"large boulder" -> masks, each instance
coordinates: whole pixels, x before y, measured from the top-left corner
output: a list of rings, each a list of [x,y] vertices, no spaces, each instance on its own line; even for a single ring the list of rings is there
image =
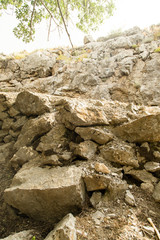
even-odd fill
[[[46,112],[49,112],[50,110],[50,104],[47,97],[46,97],[42,94],[36,94],[26,91],[22,91],[24,92],[19,93],[16,100],[15,104],[19,111],[28,116],[33,115],[40,115]]]
[[[23,213],[37,220],[45,221],[50,222],[55,222],[63,217],[67,214],[71,212],[72,213],[79,211],[83,205],[85,198],[85,191],[83,181],[81,176],[82,174],[82,169],[74,166],[66,167],[57,167],[53,168],[43,167],[38,166],[38,163],[32,162],[25,164],[22,168],[14,177],[10,188],[6,189],[4,196],[7,203],[15,208],[20,210]]]
[[[160,113],[155,113],[157,114],[147,115],[149,116],[144,116],[136,120],[122,125],[115,128],[114,130],[114,134],[122,139],[126,141],[133,142],[155,142],[160,141]]]

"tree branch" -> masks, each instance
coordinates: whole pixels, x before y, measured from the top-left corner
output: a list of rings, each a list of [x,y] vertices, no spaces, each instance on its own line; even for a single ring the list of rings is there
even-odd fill
[[[73,44],[71,40],[71,38],[66,25],[63,15],[60,5],[59,0],[57,0],[57,2],[60,14],[65,28],[65,30],[67,34],[72,47],[73,49]]]
[[[36,4],[37,0],[35,0],[33,6],[33,8],[31,16],[30,25],[29,23],[30,29],[30,36],[32,36],[33,24],[33,20],[35,9]]]
[[[55,20],[51,12],[47,7],[42,0],[40,0],[41,3],[47,11],[56,25],[59,29],[61,27]]]

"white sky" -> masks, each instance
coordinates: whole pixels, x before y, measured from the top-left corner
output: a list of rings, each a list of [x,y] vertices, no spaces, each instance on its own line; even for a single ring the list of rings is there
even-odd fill
[[[99,29],[96,33],[92,33],[93,38],[96,39],[101,36],[105,36],[112,31],[119,29],[124,30],[130,28],[134,26],[138,26],[142,29],[151,25],[160,23],[160,0],[116,0],[116,11],[114,12],[114,16],[107,19],[103,25],[99,27]],[[47,32],[48,27],[46,23],[41,23],[38,27],[38,32],[37,30],[35,41],[28,44],[25,44],[20,40],[15,37],[12,31],[16,25],[16,21],[15,17],[7,14],[0,17],[0,53],[10,54],[11,53],[26,50],[30,52],[36,49],[47,48],[52,48],[60,46],[69,46],[69,42],[65,32],[59,38],[59,34],[53,29],[50,35],[50,41],[47,41]],[[84,34],[81,32],[73,28],[73,25],[69,30],[72,40],[73,44],[76,46],[83,44],[83,40]]]

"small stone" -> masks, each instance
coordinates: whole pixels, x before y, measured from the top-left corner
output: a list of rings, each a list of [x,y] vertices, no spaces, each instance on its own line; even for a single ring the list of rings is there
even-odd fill
[[[100,192],[93,192],[92,197],[91,196],[90,201],[93,207],[95,208],[99,206],[100,206],[101,202],[102,193]]]
[[[102,163],[98,163],[98,161],[95,165],[95,168],[96,172],[101,172],[105,174],[109,174],[110,172],[110,171],[106,165]]]
[[[154,189],[154,185],[151,183],[142,183],[141,185],[141,189],[145,190],[146,192],[153,193]]]
[[[160,181],[155,187],[153,194],[153,199],[154,197],[155,201],[160,203]]]
[[[156,162],[147,162],[144,166],[147,171],[151,172],[155,172],[160,170],[160,163]]]
[[[92,37],[93,36],[87,35],[89,36],[85,36],[83,42],[84,40],[84,44],[86,44],[94,41]]]
[[[135,201],[135,199],[131,192],[128,190],[126,190],[125,198],[125,202],[131,206],[136,206]]]

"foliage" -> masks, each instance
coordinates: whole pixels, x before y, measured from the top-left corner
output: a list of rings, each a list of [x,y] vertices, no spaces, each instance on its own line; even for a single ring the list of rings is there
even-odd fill
[[[67,22],[71,20],[71,16],[75,15],[77,12],[77,16],[74,19],[75,24],[78,28],[84,32],[88,32],[90,30],[96,30],[106,17],[108,17],[112,15],[114,8],[114,0],[15,0],[0,0],[0,10],[6,9],[10,6],[14,6],[16,17],[19,21],[18,27],[15,27],[13,31],[17,38],[21,38],[25,42],[29,42],[34,39],[35,29],[36,24],[40,23],[44,19],[52,19],[55,25],[60,28],[63,24],[67,33]]]
[[[160,53],[160,47],[158,47],[158,48],[154,50],[155,51],[153,52]]]

